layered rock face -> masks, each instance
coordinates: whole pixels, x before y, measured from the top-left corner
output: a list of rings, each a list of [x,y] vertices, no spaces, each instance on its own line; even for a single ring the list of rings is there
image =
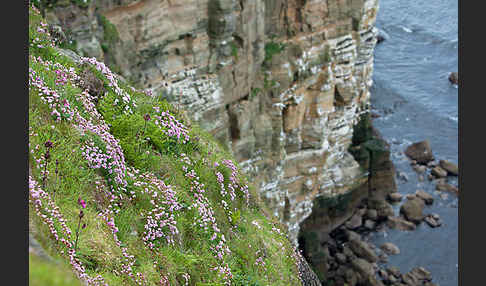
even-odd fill
[[[109,1],[92,1],[87,8],[79,8],[71,4],[59,5],[47,14],[52,22],[57,22],[76,43],[79,52],[102,59],[125,77],[141,87],[152,89],[154,96],[162,97],[186,110],[191,118],[230,149],[259,189],[262,198],[276,215],[288,226],[290,238],[296,243],[300,224],[311,214],[316,197],[333,198],[351,192],[368,181],[368,169],[360,166],[348,150],[352,142],[353,130],[361,115],[369,111],[370,87],[372,83],[373,55],[377,33],[374,24],[378,6],[378,0],[148,0],[142,1],[113,0]]]

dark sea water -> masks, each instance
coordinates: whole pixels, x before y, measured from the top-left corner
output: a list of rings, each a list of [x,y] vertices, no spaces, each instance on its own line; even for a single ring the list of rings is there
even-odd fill
[[[446,159],[458,164],[458,89],[449,83],[448,78],[449,73],[458,69],[458,0],[430,0],[424,1],[380,0],[376,26],[390,37],[376,47],[372,94],[372,107],[381,117],[373,120],[374,125],[391,145],[393,163],[398,171],[405,173],[410,178],[407,182],[397,179],[398,191],[403,194],[413,193],[418,189],[423,189],[435,198],[434,205],[425,207],[424,214],[435,213],[440,215],[443,225],[437,228],[431,228],[423,222],[416,231],[408,232],[387,229],[383,232],[373,233],[371,240],[378,246],[385,242],[391,242],[397,245],[402,252],[398,255],[390,256],[387,266],[396,266],[404,273],[417,266],[422,266],[431,271],[434,283],[444,286],[458,285],[458,199],[450,193],[447,198],[441,198],[435,190],[435,184],[426,179],[421,183],[403,153],[406,147],[413,142],[429,139],[436,160]],[[457,186],[457,179],[448,179]],[[395,205],[395,210],[398,215],[399,205]]]

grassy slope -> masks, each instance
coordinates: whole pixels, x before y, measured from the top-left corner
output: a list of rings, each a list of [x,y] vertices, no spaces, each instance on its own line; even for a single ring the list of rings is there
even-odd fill
[[[145,123],[143,116],[148,113],[154,116],[153,105],[169,112],[186,125],[190,125],[183,114],[164,101],[146,95],[117,80],[120,87],[131,96],[132,114],[124,114],[122,105],[114,103],[121,100],[115,89],[109,86],[109,79],[90,64],[81,65],[62,55],[52,46],[48,33],[42,31],[40,14],[29,7],[29,65],[32,74],[60,96],[59,102],[65,100],[86,119],[100,126],[107,123],[110,132],[118,141],[123,151],[124,163],[129,170],[135,170],[161,180],[175,192],[175,198],[182,208],[173,212],[178,234],[171,235],[167,227],[162,227],[162,231],[176,242],[170,244],[163,238],[154,239],[155,248],[151,249],[143,242],[147,213],[155,207],[150,203],[151,195],[143,192],[146,187],[155,188],[153,180],[123,172],[127,182],[126,188],[116,183],[114,175],[106,168],[91,168],[82,150],[91,142],[104,154],[108,154],[106,139],[94,132],[81,132],[65,113],[60,121],[56,121],[51,107],[42,100],[47,93],[29,84],[29,162],[33,179],[42,187],[45,143],[48,139],[53,142],[47,167],[48,173],[44,190],[51,196],[42,198],[42,207],[48,206],[49,201],[58,208],[67,225],[63,230],[60,222],[54,218],[53,229],[71,243],[71,247],[55,239],[44,218],[52,216],[46,210],[36,211],[31,187],[29,217],[35,229],[36,238],[50,255],[62,265],[69,265],[69,252],[74,242],[80,207],[77,203],[79,196],[87,202],[82,222],[88,226],[81,230],[77,252],[71,256],[82,266],[89,277],[100,275],[108,285],[132,285],[136,281],[123,273],[123,249],[133,256],[131,270],[135,274],[140,272],[146,285],[159,285],[162,278],[174,285],[192,285],[222,285],[226,282],[235,285],[299,285],[294,250],[284,235],[279,234],[274,227],[281,228],[276,219],[265,216],[265,209],[250,184],[250,204],[246,204],[245,196],[240,187],[245,185],[245,178],[239,174],[237,178],[236,199],[232,201],[222,195],[215,171],[222,172],[226,187],[230,182],[231,170],[220,162],[224,159],[231,159],[230,155],[207,134],[195,126],[188,128],[190,140],[185,143],[165,134],[152,120]],[[205,232],[199,225],[202,216],[193,206],[196,197],[191,189],[195,180],[186,176],[180,159],[187,153],[200,182],[204,184],[205,194],[210,208],[231,252],[218,259],[213,249],[221,238],[211,241],[212,231]],[[75,75],[81,75],[87,71],[103,81],[103,91],[97,100],[94,114],[83,103],[80,84],[71,78],[61,85],[55,85],[60,76],[54,71],[73,67]],[[57,284],[48,281],[61,273],[63,268],[56,269],[50,276],[45,273],[53,266],[31,257],[29,276],[31,282],[37,285],[72,285],[69,276]],[[109,225],[98,215],[107,210],[118,210],[111,215],[118,230],[114,236]],[[227,280],[211,268],[226,264],[231,270],[233,277]],[[110,204],[105,195],[110,191],[118,198]],[[156,200],[163,202],[168,194],[160,191]],[[150,139],[144,141],[136,134],[143,130]],[[231,214],[221,206],[223,198],[230,206]],[[51,62],[44,65],[37,58]],[[66,228],[72,231],[71,235],[66,234]],[[95,102],[84,97],[84,102]],[[96,118],[95,114],[101,114],[103,118]],[[56,159],[59,163],[56,176]],[[214,162],[221,164],[215,168]]]

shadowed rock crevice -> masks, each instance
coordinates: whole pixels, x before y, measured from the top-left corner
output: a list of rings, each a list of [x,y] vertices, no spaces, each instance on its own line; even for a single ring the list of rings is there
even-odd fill
[[[365,183],[357,186],[350,192],[333,198],[317,197],[314,201],[314,205],[310,216],[305,219],[301,224],[298,240],[299,246],[307,260],[322,282],[326,281],[330,270],[336,271],[335,267],[329,264],[330,255],[335,258],[334,248],[329,246],[335,239],[340,240],[339,236],[346,234],[336,229],[344,227],[345,222],[346,228],[367,228],[372,229],[376,222],[386,221],[387,215],[394,215],[385,207],[387,195],[397,190],[394,177],[395,171],[394,167],[390,160],[389,146],[381,139],[372,126],[369,114],[364,113],[354,128],[350,152],[368,178]],[[365,223],[361,209],[365,210],[367,206],[374,220]],[[369,263],[356,260],[353,267],[359,270],[363,265]],[[362,253],[358,245],[354,251]]]
[[[234,141],[239,140],[241,135],[240,134],[240,130],[238,124],[238,118],[234,111],[234,108],[228,105],[226,108],[227,110],[229,119],[230,127],[231,140]]]

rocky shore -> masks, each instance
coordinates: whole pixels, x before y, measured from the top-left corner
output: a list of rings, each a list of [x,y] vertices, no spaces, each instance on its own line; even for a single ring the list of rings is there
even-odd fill
[[[435,182],[437,191],[444,191],[452,193],[458,196],[459,195],[459,191],[458,187],[453,185],[448,182],[448,178],[459,175],[459,170],[457,165],[446,160],[442,160],[436,161],[432,153],[429,141],[425,140],[425,141],[418,142],[411,145],[405,150],[405,154],[409,157],[411,161],[410,163],[415,171],[419,174],[419,180],[423,181],[423,177],[426,175],[429,180]]]
[[[434,196],[420,188],[413,194],[403,195],[393,189],[382,201],[370,197],[363,199],[352,214],[339,226],[328,233],[311,234],[299,241],[305,257],[313,266],[314,271],[326,285],[407,285],[411,286],[426,285],[438,285],[432,282],[432,274],[423,266],[419,265],[406,273],[400,273],[397,267],[387,265],[389,255],[398,255],[407,249],[401,250],[391,242],[386,242],[380,245],[374,245],[370,240],[370,235],[374,232],[386,231],[386,229],[397,229],[401,231],[414,231],[421,222],[432,228],[436,228],[442,226],[442,221],[438,214],[427,212],[428,207],[434,204]],[[458,188],[447,182],[448,177],[458,175],[458,168],[454,163],[443,160],[435,161],[428,140],[410,145],[405,152],[418,176],[426,175],[436,183],[438,189],[458,194]],[[405,174],[397,172],[396,176],[401,180],[408,180]],[[396,215],[392,205],[400,205],[399,210]]]
[[[369,234],[374,231],[381,231],[386,227],[399,229],[405,231],[412,231],[423,221],[433,227],[440,227],[440,218],[434,214],[423,215],[425,204],[430,204],[430,198],[418,191],[415,196],[410,196],[401,208],[400,215],[395,217],[391,202],[385,202],[377,208],[370,207],[367,203],[360,205],[351,218],[329,234],[325,242],[318,246],[310,244],[304,245],[304,256],[314,265],[314,271],[329,283],[333,281],[335,285],[428,285],[433,286],[431,273],[424,268],[419,266],[406,273],[401,274],[396,267],[387,267],[383,264],[388,263],[388,255],[399,255],[401,251],[397,246],[390,242],[385,243],[379,246],[373,245],[369,240]]]

